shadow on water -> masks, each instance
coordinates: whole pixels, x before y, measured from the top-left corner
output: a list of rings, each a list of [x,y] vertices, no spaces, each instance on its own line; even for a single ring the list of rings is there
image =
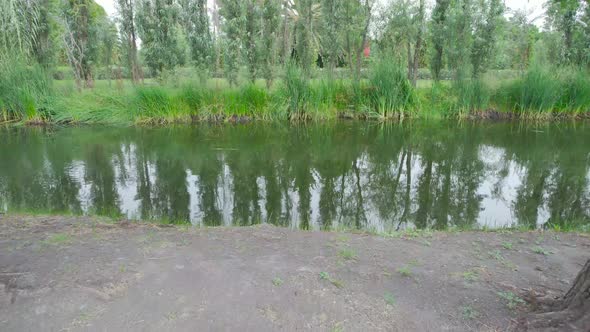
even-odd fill
[[[305,229],[328,229],[349,228],[388,232],[409,227],[444,229],[450,227],[468,228],[518,226],[534,228],[546,223],[563,227],[571,223],[590,224],[590,127],[585,123],[528,126],[521,124],[454,124],[439,122],[407,124],[340,123],[293,126],[273,124],[152,128],[0,128],[0,210],[95,214],[142,219],[160,219],[175,222],[189,221],[201,225],[249,225],[265,222],[287,227]]]

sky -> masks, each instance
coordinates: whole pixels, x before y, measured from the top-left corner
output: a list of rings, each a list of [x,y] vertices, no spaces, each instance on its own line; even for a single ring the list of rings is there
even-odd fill
[[[543,5],[546,0],[505,0],[507,7],[516,10],[526,10],[529,14],[529,18],[535,17],[541,15],[543,12]],[[114,0],[94,0],[104,8],[109,16],[114,16],[116,13],[114,5]],[[381,0],[381,2],[387,2],[387,0]],[[537,25],[543,22],[535,22]],[[429,0],[429,2],[434,2],[433,0]],[[211,0],[207,1],[211,3]]]

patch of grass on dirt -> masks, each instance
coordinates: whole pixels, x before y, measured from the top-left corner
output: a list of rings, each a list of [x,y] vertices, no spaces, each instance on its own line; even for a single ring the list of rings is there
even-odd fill
[[[506,305],[509,309],[514,309],[522,305],[526,304],[526,302],[521,298],[512,292],[508,291],[506,292],[497,292],[498,296],[504,300]]]
[[[514,271],[518,270],[518,267],[512,262],[503,257],[500,251],[498,250],[492,251],[494,252],[489,253],[490,258],[492,258],[501,263],[501,265],[505,267]]]
[[[272,280],[273,285],[277,287],[281,286],[284,282],[280,277],[277,277]]]
[[[410,277],[412,276],[412,272],[410,268],[411,267],[405,266],[398,268],[397,272],[402,276],[405,277]]]
[[[345,260],[355,260],[357,257],[357,253],[353,250],[355,249],[346,248],[344,249],[343,249],[339,252],[339,256]]]
[[[343,283],[339,280],[333,278],[326,272],[320,272],[320,279],[329,281],[332,284],[338,288],[342,288],[344,287]]]
[[[345,234],[342,234],[338,235],[335,239],[335,241],[340,242],[348,242],[350,239],[350,237]]]
[[[507,241],[502,243],[503,248],[507,250],[511,250],[513,249],[513,245],[512,242],[509,242]]]
[[[468,320],[472,320],[477,319],[480,315],[480,313],[470,305],[466,305],[468,306],[463,306],[460,308],[463,319]]]
[[[466,282],[474,282],[478,280],[479,280],[479,275],[478,271],[474,269],[470,269],[470,270],[463,272],[461,275]]]
[[[66,245],[72,242],[72,237],[68,234],[62,233],[58,233],[52,235],[43,241],[43,244],[48,245],[60,246],[61,245]]]
[[[385,293],[383,297],[384,297],[385,302],[389,305],[394,306],[396,303],[396,299],[392,294],[387,292],[388,293]]]
[[[342,328],[342,323],[340,322],[338,323],[336,323],[334,327],[331,330],[331,332],[340,332],[344,331],[343,326]]]
[[[532,249],[534,253],[541,255],[547,256],[551,254],[552,254],[552,252],[545,249],[539,246],[537,246]]]

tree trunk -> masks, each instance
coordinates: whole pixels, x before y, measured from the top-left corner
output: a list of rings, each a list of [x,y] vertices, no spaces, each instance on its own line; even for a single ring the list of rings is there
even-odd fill
[[[414,57],[412,67],[412,73],[411,82],[413,87],[415,88],[417,84],[417,78],[421,52],[422,46],[422,37],[424,26],[424,19],[425,13],[424,15],[425,7],[424,0],[420,0],[419,9],[419,18],[418,23],[419,27],[414,50]]]
[[[585,332],[590,331],[590,258],[576,278],[570,290],[561,298],[548,304],[549,309],[542,312],[533,314],[526,319],[523,326],[525,330],[544,331],[581,331]]]

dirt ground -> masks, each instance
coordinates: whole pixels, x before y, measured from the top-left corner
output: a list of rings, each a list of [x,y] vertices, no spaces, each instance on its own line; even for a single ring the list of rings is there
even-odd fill
[[[25,216],[0,216],[0,331],[291,331],[302,330],[325,331],[500,331],[515,329],[517,318],[531,308],[521,297],[526,288],[545,289],[559,294],[565,291],[590,254],[590,238],[586,235],[545,232],[515,232],[409,233],[396,237],[340,233],[294,231],[266,225],[246,228],[214,228],[164,227],[147,224],[122,222],[114,224],[96,218]]]

